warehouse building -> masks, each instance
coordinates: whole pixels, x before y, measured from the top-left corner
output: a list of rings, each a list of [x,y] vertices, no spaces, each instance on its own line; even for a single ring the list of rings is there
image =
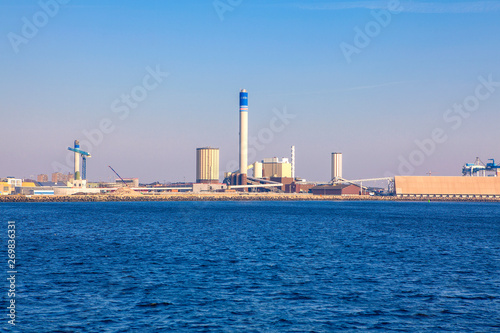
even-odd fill
[[[395,176],[395,187],[396,195],[401,196],[447,196],[451,197],[470,196],[500,196],[500,177],[464,177],[442,176]]]
[[[362,194],[361,191],[360,186],[353,184],[337,184],[335,185],[319,185],[311,188],[311,192],[316,195],[359,195],[361,194],[366,195],[370,194],[364,189]]]

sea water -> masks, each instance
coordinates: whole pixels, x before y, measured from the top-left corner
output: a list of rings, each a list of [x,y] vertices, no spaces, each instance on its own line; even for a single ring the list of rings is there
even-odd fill
[[[315,202],[107,202],[103,203],[5,203],[0,205],[2,220],[0,258],[4,257],[0,315],[2,331],[39,332],[338,332],[344,331],[467,332],[500,332],[500,205],[484,203]],[[14,221],[16,228],[16,326],[8,323],[7,222]]]

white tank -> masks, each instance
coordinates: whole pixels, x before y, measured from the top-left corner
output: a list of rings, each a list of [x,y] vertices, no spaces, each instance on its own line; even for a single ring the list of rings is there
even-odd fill
[[[253,166],[253,177],[256,178],[262,178],[263,167],[261,162],[255,162]]]
[[[335,180],[343,178],[342,177],[342,153],[332,153],[331,172],[331,180]]]

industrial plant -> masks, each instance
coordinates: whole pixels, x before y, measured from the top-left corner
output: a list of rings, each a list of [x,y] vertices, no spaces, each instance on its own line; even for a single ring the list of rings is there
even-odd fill
[[[113,167],[108,166],[117,177],[114,182],[103,182],[95,183],[87,181],[87,159],[92,158],[90,153],[82,150],[77,139],[68,150],[74,153],[74,169],[72,174],[53,173],[50,183],[48,175],[40,174],[37,178],[24,180],[11,177],[0,179],[0,195],[60,195],[113,193],[125,189],[133,193],[154,194],[187,192],[198,193],[210,192],[267,193],[309,193],[314,195],[353,196],[391,196],[401,198],[500,198],[500,165],[490,158],[485,164],[478,157],[474,163],[465,163],[462,169],[462,176],[400,176],[364,179],[344,179],[343,174],[343,155],[340,151],[331,153],[331,174],[330,181],[322,183],[310,183],[296,176],[295,164],[296,160],[295,146],[291,146],[289,157],[267,157],[249,163],[248,154],[249,94],[244,88],[239,93],[239,139],[238,170],[225,170],[222,183],[220,179],[219,148],[203,147],[196,149],[196,179],[195,183],[141,184],[138,178],[123,178]],[[385,185],[380,187],[382,181]]]

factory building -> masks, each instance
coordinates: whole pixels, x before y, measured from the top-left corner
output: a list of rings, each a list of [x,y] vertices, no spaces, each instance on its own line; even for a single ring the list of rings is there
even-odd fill
[[[262,178],[292,178],[292,165],[287,158],[280,159],[275,157],[276,158],[267,158],[263,160],[261,164],[262,168]],[[258,173],[261,171],[259,170],[256,172]],[[255,175],[256,170],[253,174]],[[253,166],[256,167],[258,166]]]
[[[401,196],[469,196],[500,196],[500,177],[464,177],[442,176],[395,176],[395,185],[396,195]]]
[[[361,189],[359,185],[351,184],[337,184],[335,185],[322,185],[316,186],[311,189],[311,192],[316,195],[367,195],[369,194],[364,188],[361,194]]]
[[[313,188],[317,185],[315,184],[303,182],[295,182],[295,181],[290,184],[285,185],[285,193],[309,193],[311,190]]]
[[[219,148],[204,147],[206,148],[197,148],[196,153],[196,183],[215,184],[219,183]]]
[[[288,189],[294,181],[291,177],[270,177],[269,179],[273,182],[282,184],[282,186],[278,187],[277,188],[283,192],[286,192],[288,186]]]

